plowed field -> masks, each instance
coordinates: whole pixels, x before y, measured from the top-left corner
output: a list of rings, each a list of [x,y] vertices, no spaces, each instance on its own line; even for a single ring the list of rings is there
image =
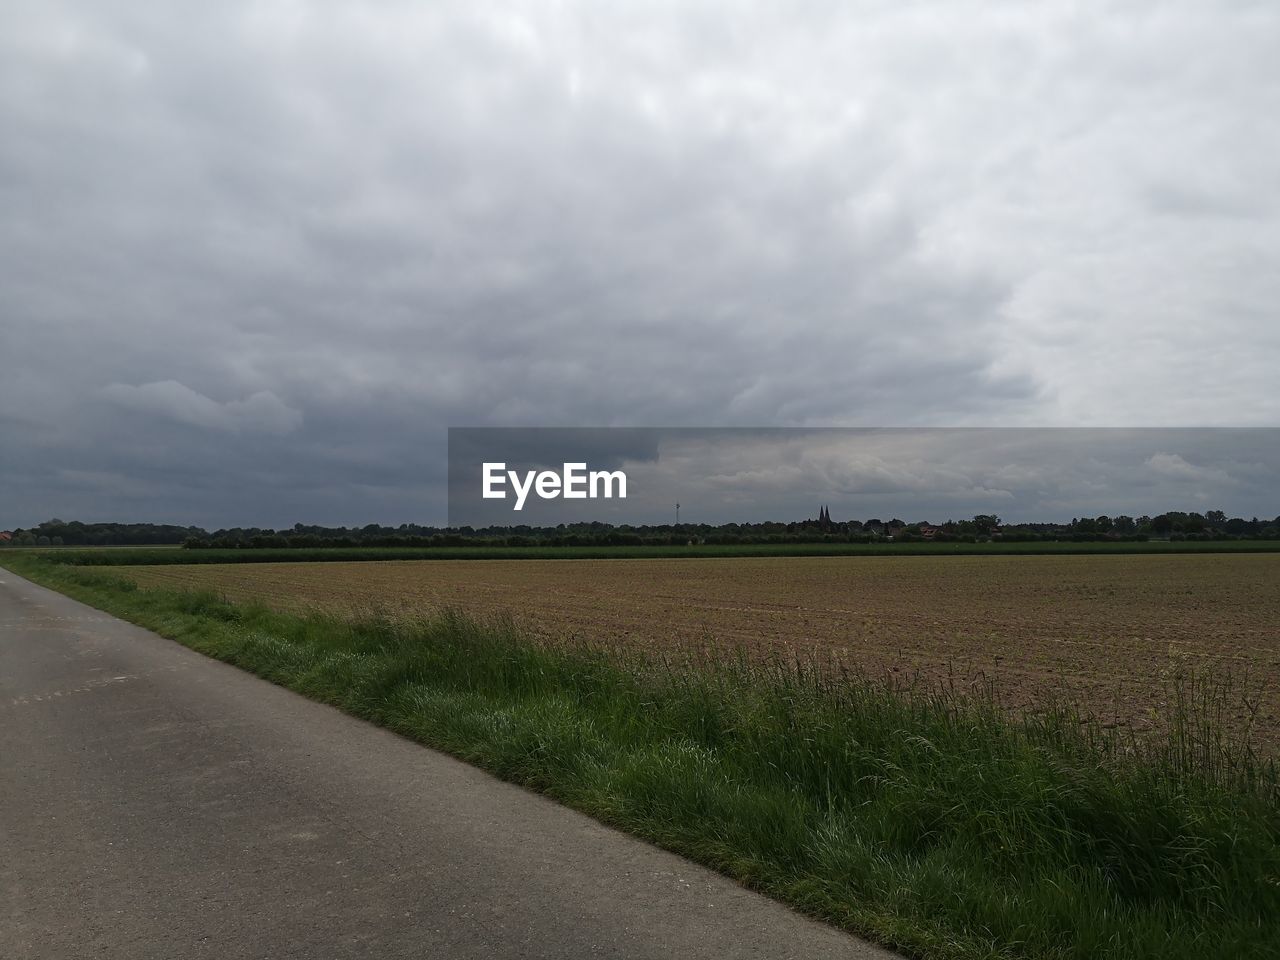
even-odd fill
[[[510,614],[543,637],[581,639],[648,650],[713,646],[745,649],[754,654],[827,651],[868,672],[930,682],[951,678],[962,684],[993,681],[1001,698],[1012,707],[1032,706],[1050,696],[1066,697],[1107,720],[1141,727],[1159,720],[1169,678],[1180,670],[1228,670],[1260,698],[1256,718],[1262,739],[1280,744],[1280,554],[1240,556],[922,557],[520,561],[428,561],[120,567],[141,585],[206,586],[237,600],[253,598],[290,610],[322,607],[339,613],[372,607],[410,614],[449,605],[483,617]],[[1238,697],[1228,711],[1240,723],[1249,711]]]

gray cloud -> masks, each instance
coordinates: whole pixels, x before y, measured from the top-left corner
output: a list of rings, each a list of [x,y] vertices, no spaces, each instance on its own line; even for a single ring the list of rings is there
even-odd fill
[[[174,380],[168,380],[136,386],[114,383],[102,389],[102,397],[127,410],[155,414],[182,424],[230,432],[244,431],[283,434],[290,433],[302,424],[301,413],[287,406],[270,391],[258,391],[245,399],[219,403]]]
[[[0,0],[0,445],[0,524],[30,523],[52,514],[225,523],[442,521],[445,425],[1269,425],[1278,422],[1280,186],[1275,98],[1280,12],[1267,3],[1124,2],[1087,15],[1073,3],[644,4],[258,2],[131,4],[116,0]],[[929,483],[929,464],[892,468],[870,461],[829,467],[830,482]]]

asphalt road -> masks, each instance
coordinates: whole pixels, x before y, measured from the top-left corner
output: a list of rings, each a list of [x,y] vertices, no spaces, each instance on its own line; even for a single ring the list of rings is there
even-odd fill
[[[810,921],[719,876],[451,759],[196,653],[0,570],[0,958],[486,958],[887,958],[891,955]]]

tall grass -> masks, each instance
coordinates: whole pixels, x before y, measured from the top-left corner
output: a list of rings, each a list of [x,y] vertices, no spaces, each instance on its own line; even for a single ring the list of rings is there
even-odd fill
[[[923,958],[1273,958],[1280,955],[1280,786],[1275,767],[1217,725],[1227,688],[1189,677],[1175,679],[1163,731],[1144,740],[1090,723],[1063,706],[1018,719],[989,697],[942,689],[898,689],[810,661],[641,662],[604,650],[562,649],[529,643],[510,624],[481,624],[453,613],[416,621],[288,616],[256,606],[235,606],[212,594],[146,591],[94,571],[26,563],[37,579],[288,687],[463,758],[717,869],[817,916]]]

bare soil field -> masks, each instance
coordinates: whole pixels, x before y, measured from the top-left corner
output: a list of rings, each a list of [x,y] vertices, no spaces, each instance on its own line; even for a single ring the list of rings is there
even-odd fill
[[[797,558],[638,560],[413,561],[116,567],[142,586],[208,587],[234,600],[254,599],[295,611],[319,607],[339,614],[377,607],[399,616],[453,607],[484,618],[510,615],[543,638],[608,644],[656,652],[712,648],[745,649],[751,656],[827,654],[869,674],[887,674],[902,682],[992,684],[1001,700],[1013,708],[1033,707],[1051,697],[1066,698],[1106,721],[1141,729],[1159,721],[1167,701],[1169,680],[1181,671],[1228,671],[1237,681],[1227,711],[1235,725],[1253,715],[1260,740],[1280,745],[1280,554],[1255,555]]]

